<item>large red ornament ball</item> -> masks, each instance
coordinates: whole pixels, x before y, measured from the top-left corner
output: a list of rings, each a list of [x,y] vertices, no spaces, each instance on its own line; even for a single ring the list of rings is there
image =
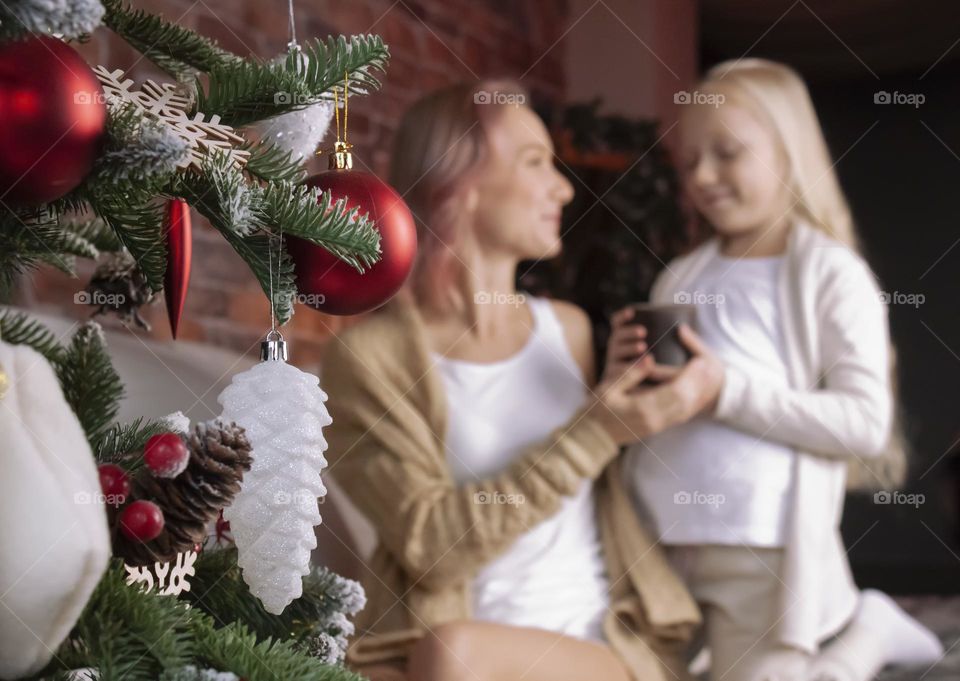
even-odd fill
[[[90,171],[101,150],[107,113],[102,90],[94,73],[80,55],[63,41],[47,36],[32,36],[26,39],[0,45],[0,200],[5,203],[36,204],[55,200],[76,187]]]
[[[299,294],[307,294],[306,303],[322,312],[338,315],[355,315],[377,308],[389,300],[403,285],[412,268],[417,250],[416,228],[412,214],[406,204],[393,188],[372,174],[350,169],[334,169],[311,177],[305,182],[309,186],[330,191],[335,200],[346,196],[348,208],[358,207],[360,216],[366,213],[381,235],[381,259],[362,274],[321,247],[302,239],[288,238],[287,248],[294,262]]]
[[[161,509],[155,503],[145,500],[136,500],[121,511],[119,519],[120,529],[126,537],[132,541],[146,542],[155,539],[164,529],[164,517]]]
[[[145,445],[144,456],[144,462],[155,476],[163,478],[172,478],[177,476],[187,467],[189,460],[189,452],[182,437],[175,433],[162,433],[150,437]]]

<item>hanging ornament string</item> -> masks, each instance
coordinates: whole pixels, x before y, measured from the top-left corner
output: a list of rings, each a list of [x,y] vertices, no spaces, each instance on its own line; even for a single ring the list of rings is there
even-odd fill
[[[334,103],[334,115],[336,130],[336,138],[333,151],[329,157],[329,169],[353,169],[352,156],[349,150],[353,147],[348,141],[348,131],[349,73],[345,70],[342,89],[343,103],[343,128],[341,137],[339,96],[338,89],[333,87]],[[318,149],[315,155],[322,156],[324,151]]]
[[[299,51],[300,47],[296,38],[295,17],[293,0],[288,0],[289,22],[289,27],[290,39],[287,45],[290,51]]]
[[[276,320],[276,310],[274,294],[273,258],[274,246],[277,246],[277,290],[280,290],[280,280],[282,269],[284,248],[283,241],[282,224],[278,234],[270,233],[268,239],[268,272],[270,316],[270,328],[261,344],[261,360],[287,359],[286,345],[281,332],[277,329]],[[299,53],[301,49],[296,38],[295,14],[293,0],[288,0],[289,33],[290,37],[287,46],[290,53],[295,52]]]
[[[335,146],[341,143],[340,123],[339,104],[339,100],[337,90],[336,88],[333,89],[334,99],[334,114],[336,130],[336,135]]]
[[[273,282],[272,265],[272,255],[274,240],[274,236],[271,234],[268,240],[268,269],[269,291],[270,318],[271,324],[271,333],[276,333],[276,325]]]
[[[346,150],[352,147],[348,142],[348,104],[349,100],[348,93],[348,88],[349,80],[347,71],[345,71],[344,78],[344,83],[342,87],[343,97],[343,129],[341,138],[339,97],[337,88],[333,87],[334,103],[334,114],[336,129],[336,138],[335,145],[338,151],[342,149]],[[322,152],[318,151],[316,155],[321,155]]]
[[[348,73],[345,69],[344,85],[343,86],[344,112],[343,142],[346,147],[351,148],[347,140],[348,120],[348,104],[349,100],[348,91],[348,86],[349,82]]]
[[[268,276],[269,284],[270,328],[261,344],[261,361],[274,360],[287,360],[287,348],[282,333],[277,329],[276,320],[274,295],[273,258],[274,243],[278,241],[278,263],[277,286],[279,290],[279,279],[282,268],[283,247],[282,230],[279,235],[270,235],[268,239]]]

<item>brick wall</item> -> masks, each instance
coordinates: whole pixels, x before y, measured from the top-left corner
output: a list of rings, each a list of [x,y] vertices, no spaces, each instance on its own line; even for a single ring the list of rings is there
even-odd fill
[[[350,135],[357,159],[379,174],[386,175],[392,136],[404,109],[421,94],[439,86],[475,76],[501,75],[517,77],[535,94],[558,100],[564,93],[563,42],[559,42],[566,28],[566,1],[559,0],[297,0],[296,5],[298,39],[333,34],[377,33],[389,44],[392,56],[382,91],[350,102]],[[268,324],[268,304],[255,279],[225,241],[194,213],[194,248],[192,277],[179,337],[212,344],[243,352],[254,352]],[[284,51],[288,38],[286,2],[276,0],[133,0],[133,6],[157,13],[218,40],[222,46],[237,53],[271,57]],[[15,302],[80,318],[87,317],[90,308],[73,304],[73,295],[84,287],[93,268],[82,262],[77,281],[48,270],[36,274],[22,285]],[[293,360],[305,368],[321,358],[324,341],[346,321],[299,306],[293,321],[283,331],[292,342]],[[81,50],[90,63],[128,69],[135,80],[163,77],[131,48],[102,29]],[[154,328],[150,336],[160,339],[170,338],[164,307],[161,300],[143,312]],[[116,325],[116,320],[101,318],[105,325]]]

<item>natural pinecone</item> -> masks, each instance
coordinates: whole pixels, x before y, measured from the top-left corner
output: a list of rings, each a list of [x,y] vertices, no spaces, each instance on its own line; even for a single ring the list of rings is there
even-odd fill
[[[133,322],[146,330],[150,330],[150,325],[140,314],[140,307],[153,302],[154,296],[143,273],[132,256],[126,251],[119,251],[105,256],[96,269],[85,291],[87,303],[98,308],[93,314],[115,313],[126,323]]]
[[[132,565],[143,565],[173,560],[179,552],[193,550],[196,544],[202,544],[207,535],[207,527],[218,515],[220,510],[229,505],[240,489],[243,473],[249,470],[252,462],[250,444],[242,427],[217,419],[196,425],[188,435],[186,443],[190,451],[190,459],[187,468],[175,478],[157,478],[146,468],[139,473],[134,482],[134,498],[150,500],[160,507],[164,515],[164,531],[155,539],[146,543],[129,541],[122,533],[117,533],[116,552]]]

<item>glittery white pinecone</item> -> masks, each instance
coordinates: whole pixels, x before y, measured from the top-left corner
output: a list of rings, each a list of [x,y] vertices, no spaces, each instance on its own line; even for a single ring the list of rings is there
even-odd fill
[[[302,595],[302,577],[309,572],[310,553],[316,546],[314,527],[321,522],[317,499],[327,494],[319,473],[327,464],[322,452],[328,447],[321,430],[332,422],[324,403],[328,396],[319,388],[318,378],[280,360],[263,362],[236,376],[217,399],[223,407],[223,417],[244,427],[252,448],[253,465],[243,478],[241,490],[224,513],[238,549],[238,560],[245,582],[270,613],[280,614],[287,605]]]

